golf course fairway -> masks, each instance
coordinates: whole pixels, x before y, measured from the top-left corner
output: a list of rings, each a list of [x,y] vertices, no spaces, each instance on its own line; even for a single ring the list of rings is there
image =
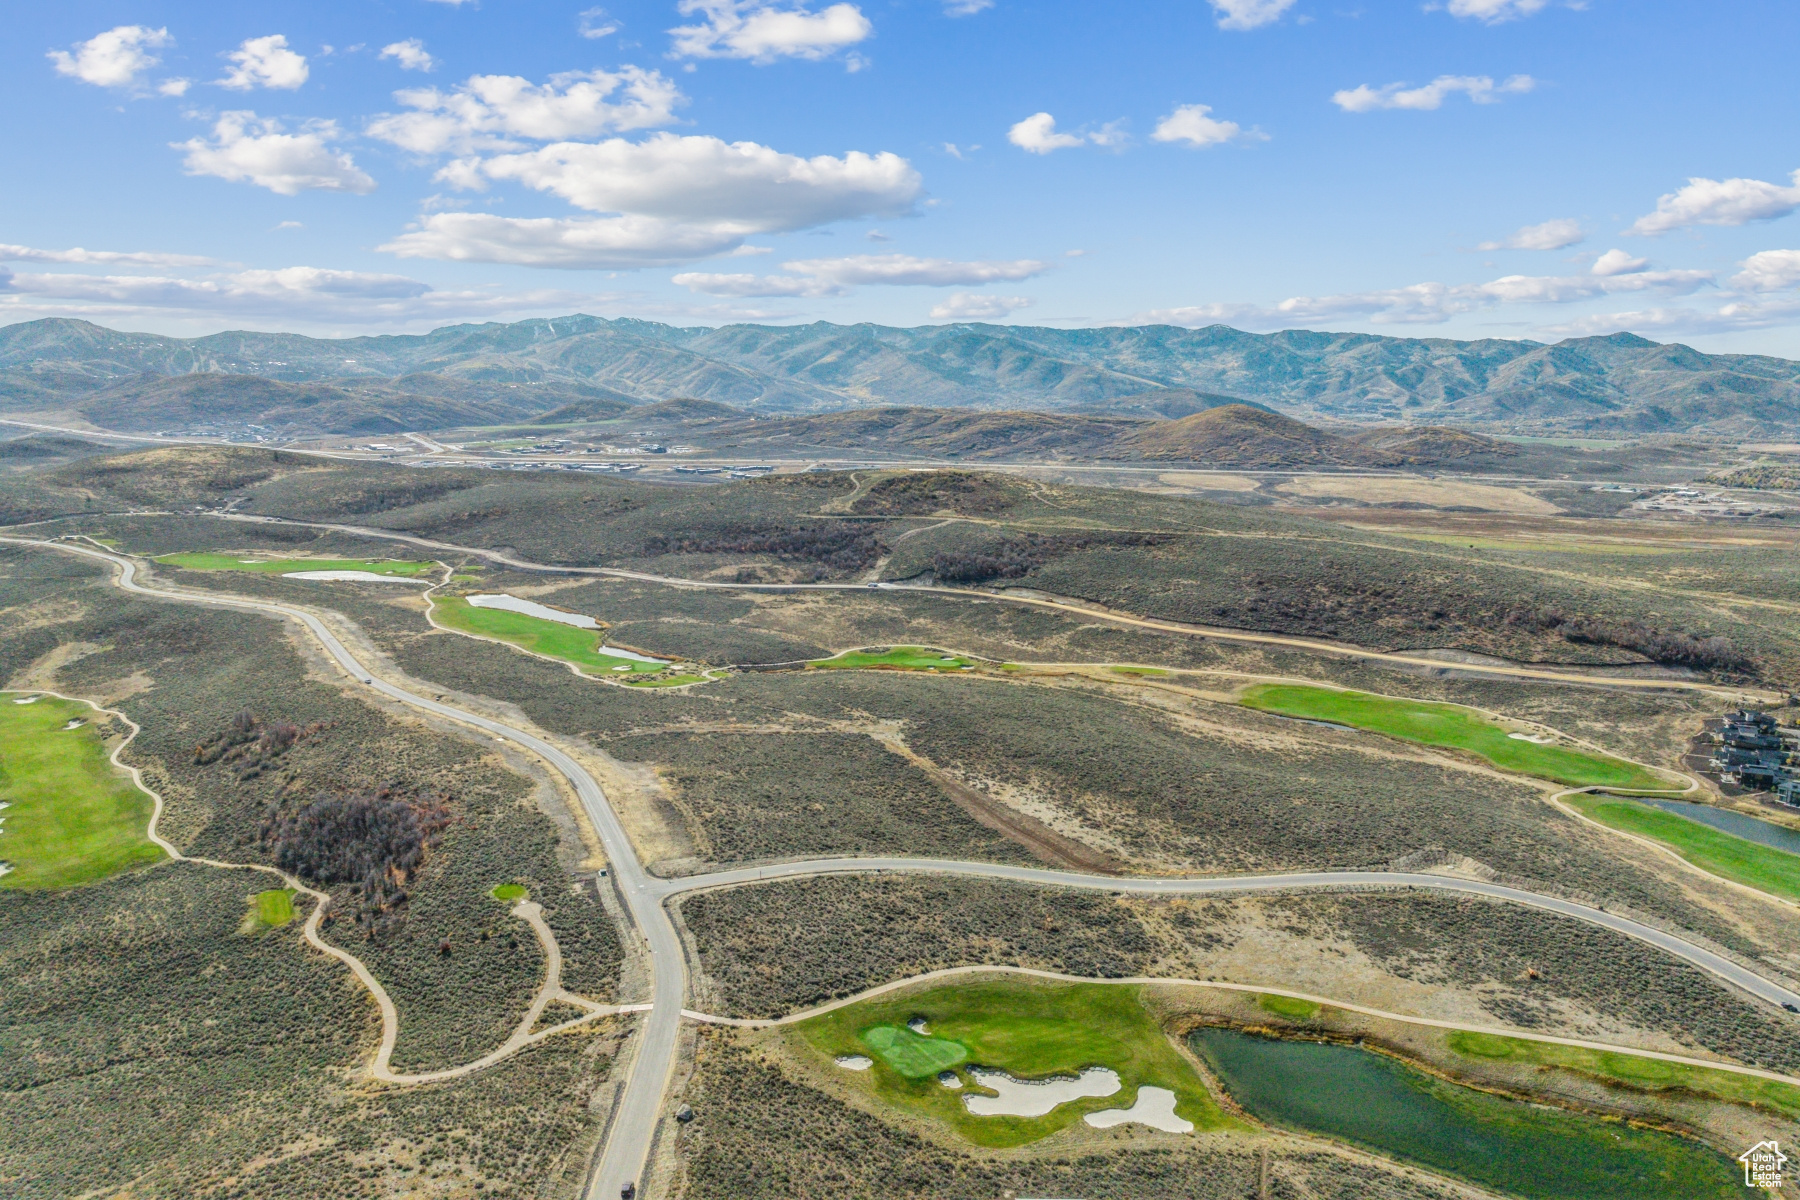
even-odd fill
[[[1674,792],[1679,786],[1645,767],[1599,753],[1524,740],[1474,710],[1460,705],[1389,697],[1362,692],[1304,685],[1262,684],[1247,688],[1238,698],[1244,706],[1278,715],[1343,725],[1425,745],[1469,752],[1504,770],[1572,786],[1599,786],[1630,790]]]

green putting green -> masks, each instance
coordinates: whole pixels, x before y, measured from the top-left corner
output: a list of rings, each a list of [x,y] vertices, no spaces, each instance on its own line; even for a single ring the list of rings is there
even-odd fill
[[[948,1039],[921,1035],[906,1027],[890,1025],[875,1025],[861,1032],[860,1038],[883,1062],[908,1079],[934,1077],[944,1070],[960,1065],[968,1059],[968,1050],[961,1043]]]
[[[904,646],[891,648],[881,652],[851,651],[827,659],[811,661],[808,665],[816,669],[882,669],[924,671],[956,671],[973,668],[977,665],[975,660],[928,648]]]
[[[432,569],[435,564],[430,562],[394,560],[302,559],[251,559],[234,555],[210,553],[178,553],[156,557],[155,562],[190,570],[210,571],[229,570],[275,574],[318,571],[356,571],[380,575],[413,577]]]
[[[492,888],[490,894],[497,900],[510,903],[526,899],[528,894],[528,889],[523,885],[515,883],[502,883]]]
[[[98,715],[87,705],[34,693],[0,692],[0,803],[0,860],[11,864],[11,870],[0,876],[0,887],[30,889],[69,887],[94,882],[131,867],[161,860],[165,852],[146,838],[153,800],[109,761],[109,753],[97,732]]]
[[[252,899],[252,908],[247,924],[254,932],[284,927],[294,920],[293,889],[279,888],[257,893]]]
[[[1566,802],[1591,819],[1615,829],[1643,836],[1668,846],[1686,860],[1709,872],[1790,899],[1800,900],[1800,855],[1756,843],[1669,812],[1626,799],[1582,795],[1566,797]]]
[[[1635,1089],[1656,1092],[1685,1092],[1729,1103],[1770,1108],[1791,1118],[1800,1118],[1800,1087],[1737,1073],[1686,1065],[1615,1051],[1603,1051],[1467,1031],[1455,1031],[1446,1039],[1450,1050],[1464,1057],[1562,1068]]]
[[[1303,685],[1265,684],[1248,687],[1238,698],[1244,706],[1275,714],[1344,725],[1426,745],[1468,751],[1505,770],[1573,786],[1602,786],[1629,790],[1674,792],[1680,786],[1643,766],[1598,753],[1525,740],[1473,710],[1459,705],[1401,699],[1361,692]]]
[[[1095,1111],[1131,1107],[1141,1085],[1166,1088],[1176,1095],[1176,1113],[1202,1130],[1239,1126],[1223,1113],[1196,1072],[1140,1001],[1138,987],[1004,978],[940,986],[904,995],[876,997],[796,1024],[788,1035],[830,1059],[855,1055],[875,1057],[875,1066],[867,1072],[844,1072],[845,1082],[894,1107],[940,1121],[971,1143],[995,1148],[1033,1143]],[[1118,1073],[1122,1087],[1112,1097],[1070,1099],[1042,1117],[980,1116],[970,1113],[962,1100],[979,1086],[964,1071],[960,1088],[944,1087],[935,1076],[965,1065],[997,1069],[1023,1080],[1076,1075],[1088,1067],[1105,1067]],[[924,1035],[906,1027],[916,1017],[926,1022]]]
[[[1317,1015],[1321,1006],[1317,1003],[1296,998],[1273,994],[1259,994],[1258,999],[1258,1006],[1271,1014],[1292,1020],[1308,1020]]]
[[[474,607],[462,596],[438,596],[433,599],[432,616],[439,624],[458,631],[494,638],[542,655],[571,663],[584,673],[601,677],[629,678],[633,674],[649,674],[664,670],[664,665],[647,663],[608,654],[601,645],[601,632],[509,610]]]

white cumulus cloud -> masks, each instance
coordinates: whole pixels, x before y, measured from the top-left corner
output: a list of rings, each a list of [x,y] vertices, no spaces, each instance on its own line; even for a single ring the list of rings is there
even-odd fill
[[[1475,104],[1497,103],[1504,95],[1531,92],[1538,82],[1530,75],[1513,75],[1499,84],[1490,76],[1465,76],[1443,75],[1420,87],[1409,87],[1403,83],[1392,83],[1378,88],[1365,84],[1352,89],[1342,89],[1333,94],[1332,101],[1346,112],[1361,113],[1380,109],[1437,110],[1450,95],[1465,94]]]
[[[233,65],[217,83],[229,89],[250,90],[259,87],[284,90],[298,89],[309,78],[309,68],[305,57],[288,48],[285,35],[276,35],[247,39],[237,49],[226,56]]]
[[[172,45],[173,39],[166,28],[151,28],[140,25],[121,25],[71,47],[71,51],[50,51],[47,56],[53,63],[57,72],[93,85],[107,87],[129,87],[135,85],[142,73],[158,65],[161,59],[151,52]]]
[[[934,319],[958,321],[978,321],[1003,319],[1013,312],[1034,304],[1030,298],[998,296],[973,293],[957,293],[932,308],[929,315]]]
[[[1080,146],[1094,139],[1093,135],[1059,132],[1056,128],[1055,118],[1047,112],[1041,111],[1014,124],[1008,131],[1008,141],[1030,153],[1046,155],[1058,149]]]
[[[1679,190],[1659,198],[1655,211],[1640,218],[1625,232],[1638,235],[1654,235],[1696,225],[1739,226],[1750,222],[1785,217],[1800,207],[1800,171],[1795,171],[1790,188],[1757,179],[1739,178],[1717,180],[1695,177]]]
[[[1219,28],[1231,30],[1248,30],[1258,28],[1275,22],[1292,6],[1295,0],[1209,0],[1217,15]]]
[[[725,296],[819,296],[843,294],[856,285],[936,286],[975,286],[998,281],[1016,281],[1034,277],[1050,269],[1050,264],[1036,260],[988,260],[964,261],[893,254],[790,261],[782,264],[784,275],[681,273],[672,281],[693,291]]]
[[[1759,252],[1744,260],[1740,265],[1740,272],[1731,279],[1731,284],[1741,291],[1764,292],[1786,290],[1800,285],[1800,250],[1779,249]]]
[[[78,247],[62,250],[49,250],[14,244],[0,244],[0,261],[101,265],[116,265],[177,267],[213,265],[215,260],[202,256],[144,252],[93,251]]]
[[[995,0],[944,0],[944,11],[947,16],[958,17],[973,15],[994,6]]]
[[[1553,219],[1539,224],[1522,227],[1504,239],[1479,243],[1477,249],[1484,251],[1511,249],[1548,251],[1560,249],[1580,243],[1586,236],[1579,222],[1573,219]]]
[[[185,169],[191,175],[213,176],[236,182],[248,182],[291,197],[303,190],[325,190],[365,194],[374,190],[375,181],[356,166],[351,156],[330,146],[340,135],[333,121],[310,121],[297,133],[287,133],[277,120],[260,118],[254,112],[234,111],[221,114],[215,124],[211,140],[196,138],[172,146],[186,152]]]
[[[379,53],[379,59],[395,59],[402,69],[429,72],[435,68],[436,62],[426,50],[422,41],[415,37],[387,45]]]
[[[874,27],[855,4],[836,3],[816,12],[799,5],[781,7],[738,0],[682,0],[677,9],[683,16],[699,16],[699,22],[670,29],[674,57],[747,59],[762,65],[786,57],[816,60],[860,43],[872,35]]]
[[[1246,134],[1236,122],[1218,120],[1210,116],[1211,107],[1202,103],[1177,106],[1171,113],[1161,119],[1151,134],[1152,139],[1159,142],[1180,142],[1196,148],[1203,148],[1227,143]]]
[[[1591,274],[1608,277],[1643,272],[1649,264],[1646,258],[1632,256],[1623,250],[1615,248],[1604,253],[1592,264]]]
[[[627,269],[675,265],[720,255],[736,249],[749,231],[731,222],[691,223],[632,214],[598,218],[508,218],[486,213],[443,212],[426,216],[417,229],[405,233],[378,248],[399,257],[508,264],[561,269]]]
[[[1457,17],[1475,19],[1491,25],[1535,14],[1547,6],[1548,0],[1448,0],[1446,7],[1450,14]]]
[[[630,213],[691,222],[729,222],[749,232],[791,231],[846,219],[904,214],[911,210],[923,184],[916,170],[903,158],[890,152],[799,157],[752,142],[727,143],[715,137],[659,133],[636,143],[617,138],[595,143],[559,142],[532,151],[494,156],[481,163],[480,173],[490,179],[515,181],[559,196],[578,207],[601,213]]]
[[[541,86],[518,76],[478,75],[447,91],[431,87],[398,91],[394,98],[413,111],[376,117],[365,127],[368,134],[420,155],[520,148],[523,140],[550,141],[656,127],[674,121],[674,110],[687,101],[675,84],[658,72],[627,65],[615,72],[595,71],[558,74]]]
[[[824,279],[796,276],[687,272],[674,275],[671,282],[695,292],[725,297],[757,298],[834,296],[844,294],[848,289]]]

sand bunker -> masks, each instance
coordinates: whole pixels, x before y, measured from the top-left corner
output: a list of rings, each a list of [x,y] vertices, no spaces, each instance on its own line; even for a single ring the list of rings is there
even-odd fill
[[[339,581],[393,583],[413,583],[422,581],[412,577],[379,574],[360,570],[318,570],[318,571],[283,572],[282,578],[318,581]]]
[[[598,622],[588,616],[558,609],[507,594],[479,594],[466,597],[472,607],[510,611],[586,629],[599,629]]]
[[[1019,1080],[1003,1071],[972,1067],[968,1071],[981,1086],[997,1092],[996,1096],[968,1095],[963,1098],[969,1113],[983,1116],[996,1115],[1030,1117],[1045,1116],[1063,1103],[1085,1098],[1111,1096],[1121,1088],[1118,1073],[1103,1067],[1089,1067],[1075,1077],[1055,1076],[1041,1080]]]
[[[838,1066],[845,1069],[857,1071],[869,1070],[873,1065],[873,1060],[867,1056],[859,1055],[845,1055],[837,1057],[835,1061]]]
[[[1176,1095],[1168,1089],[1144,1085],[1139,1090],[1135,1103],[1128,1109],[1112,1109],[1086,1114],[1083,1119],[1088,1125],[1099,1128],[1107,1128],[1126,1123],[1139,1123],[1165,1132],[1178,1133],[1191,1133],[1194,1129],[1193,1123],[1175,1115]]]

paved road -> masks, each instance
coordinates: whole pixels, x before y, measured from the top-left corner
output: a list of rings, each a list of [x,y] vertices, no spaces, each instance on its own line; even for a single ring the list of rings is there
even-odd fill
[[[651,885],[661,897],[704,888],[841,873],[892,872],[926,872],[1143,895],[1191,895],[1354,887],[1413,887],[1490,897],[1548,911],[1606,928],[1652,945],[1775,1005],[1800,1005],[1800,994],[1676,935],[1591,906],[1492,883],[1429,874],[1394,872],[1306,872],[1249,876],[1172,878],[1099,876],[1030,867],[917,858],[840,858],[807,860],[656,881]]]
[[[646,940],[652,959],[652,1002],[639,1036],[637,1053],[599,1168],[591,1178],[590,1198],[617,1197],[622,1183],[638,1179],[646,1161],[673,1063],[687,981],[685,963],[677,933],[631,843],[598,783],[572,758],[550,743],[493,719],[450,706],[375,678],[326,626],[309,612],[284,604],[143,585],[136,581],[137,565],[128,559],[85,546],[0,536],[0,542],[50,548],[110,563],[119,570],[115,582],[127,591],[152,597],[223,608],[273,613],[301,622],[343,671],[373,691],[410,706],[473,727],[523,747],[552,765],[574,788],[599,835],[633,921]]]
[[[1382,652],[1347,644],[1135,616],[1061,597],[1031,596],[928,585],[877,583],[745,584],[664,576],[619,568],[568,566],[538,563],[490,549],[464,546],[380,528],[232,513],[215,514],[237,521],[303,526],[407,543],[431,550],[467,555],[525,571],[621,578],[686,589],[769,592],[878,590],[996,602],[1062,612],[1132,627],[1238,643],[1281,646],[1331,656],[1403,666],[1550,682],[1637,689],[1672,689],[1718,693],[1722,695],[1773,697],[1759,689],[1729,688],[1705,681],[1672,678],[1599,675],[1531,667],[1456,662],[1417,655]]]

